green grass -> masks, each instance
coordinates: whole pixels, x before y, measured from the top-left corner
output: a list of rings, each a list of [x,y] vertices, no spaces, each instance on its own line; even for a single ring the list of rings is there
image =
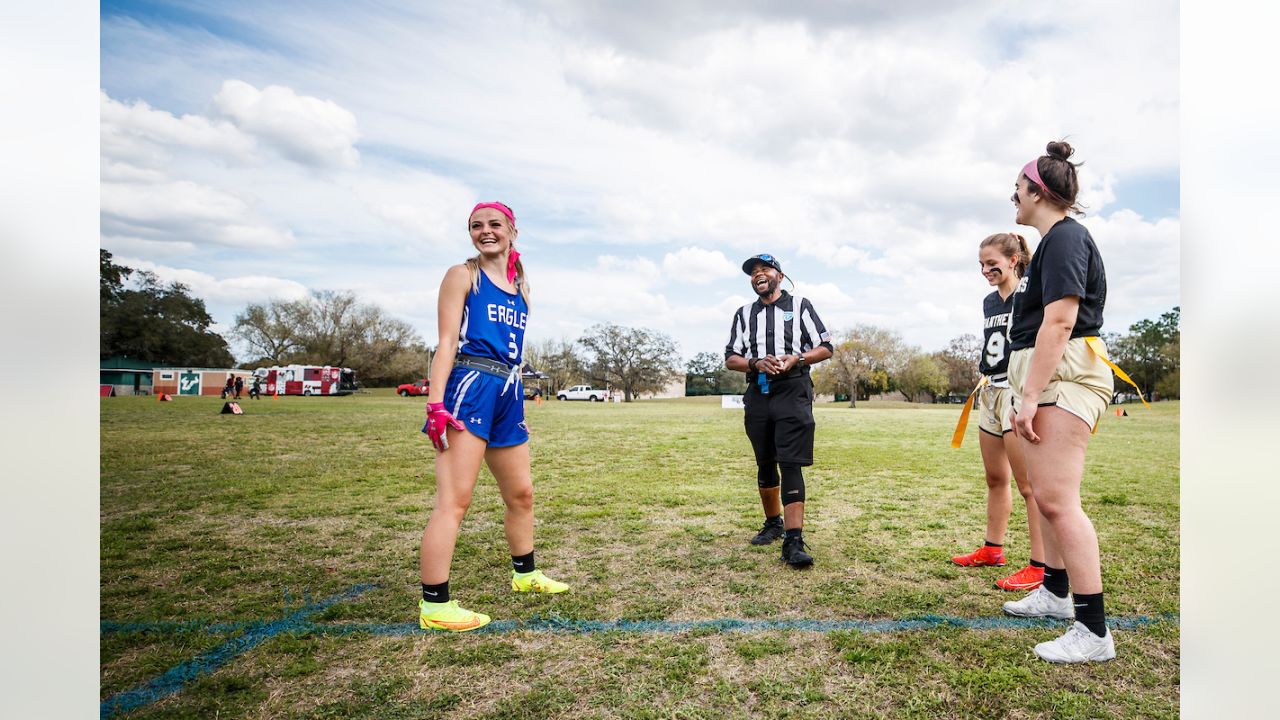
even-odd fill
[[[1008,568],[960,569],[946,561],[981,541],[985,491],[974,423],[961,451],[947,445],[958,411],[954,406],[819,405],[815,465],[807,470],[807,540],[818,563],[797,573],[778,562],[778,544],[761,548],[746,544],[760,523],[754,468],[739,411],[720,410],[718,397],[622,404],[548,403],[527,406],[532,439],[538,564],[574,589],[565,595],[532,597],[510,593],[500,500],[491,475],[483,471],[458,543],[450,587],[462,603],[504,620],[554,616],[572,620],[893,619],[929,614],[987,618],[1009,597],[991,586]],[[277,636],[171,697],[133,712],[128,717],[496,718],[501,717],[716,718],[943,717],[1175,717],[1179,702],[1179,633],[1175,622],[1117,634],[1118,660],[1098,667],[1054,667],[1034,659],[1030,646],[1057,633],[1051,629],[968,631],[951,628],[883,634],[793,632],[563,635],[522,632],[484,636]],[[346,397],[243,401],[244,416],[220,415],[218,399],[105,398],[101,404],[101,616],[114,621],[200,620],[230,622],[279,618],[304,604],[367,582],[380,587],[313,618],[325,622],[411,623],[417,610],[417,545],[434,491],[433,452],[420,430],[423,402],[382,392]],[[1109,414],[1091,443],[1082,494],[1100,537],[1108,611],[1115,615],[1179,612],[1178,403],[1161,403],[1119,419]],[[101,697],[136,685],[230,637],[186,632],[106,634],[101,643]],[[1025,518],[1016,502],[1006,551],[1014,565],[1026,562]]]

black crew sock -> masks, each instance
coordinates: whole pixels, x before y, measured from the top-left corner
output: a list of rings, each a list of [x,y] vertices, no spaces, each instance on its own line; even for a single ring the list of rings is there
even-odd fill
[[[1084,625],[1098,637],[1105,637],[1107,631],[1105,621],[1103,592],[1092,594],[1075,594],[1073,598],[1076,620]]]
[[[802,539],[802,528],[794,528],[790,529],[785,529],[785,540]]]
[[[1030,560],[1030,566],[1039,568],[1043,569],[1046,568],[1046,563],[1033,559]]]
[[[996,548],[1002,547],[1002,544],[992,542],[988,540],[984,540],[984,546],[989,547],[998,547]]]
[[[1069,584],[1067,572],[1065,568],[1060,569],[1046,566],[1043,582],[1043,587],[1059,598],[1065,598],[1068,594]]]
[[[766,516],[766,524],[773,526],[783,526],[783,516],[781,514],[773,516]]]
[[[449,583],[447,579],[445,582],[438,584],[430,584],[422,583],[423,600],[429,603],[444,603],[450,601]]]
[[[532,551],[522,556],[512,556],[512,561],[514,570],[519,573],[526,573],[531,572],[535,569],[534,556],[534,552]]]

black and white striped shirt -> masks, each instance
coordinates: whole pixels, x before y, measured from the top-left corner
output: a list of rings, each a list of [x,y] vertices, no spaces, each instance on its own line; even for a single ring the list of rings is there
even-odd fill
[[[750,359],[771,355],[778,356],[799,354],[818,346],[825,346],[832,350],[831,337],[808,299],[791,295],[783,289],[780,298],[769,306],[759,300],[741,307],[734,314],[728,343],[725,348],[725,359],[737,354]]]

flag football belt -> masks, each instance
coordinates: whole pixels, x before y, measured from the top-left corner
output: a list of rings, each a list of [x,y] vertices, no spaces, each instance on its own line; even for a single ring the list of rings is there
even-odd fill
[[[509,365],[487,358],[465,354],[458,354],[455,359],[455,366],[465,367],[479,371],[504,380],[504,386],[501,394],[504,394],[510,385],[520,374],[520,365]]]
[[[1139,387],[1122,369],[1107,357],[1105,347],[1098,336],[1085,336],[1084,340],[1087,347],[1096,355],[1123,381],[1133,386],[1144,406],[1151,408]],[[952,438],[951,447],[956,448],[961,447],[970,413],[977,393],[988,381],[988,377],[984,376],[970,394],[966,401]],[[1097,425],[1091,431],[1096,433]]]

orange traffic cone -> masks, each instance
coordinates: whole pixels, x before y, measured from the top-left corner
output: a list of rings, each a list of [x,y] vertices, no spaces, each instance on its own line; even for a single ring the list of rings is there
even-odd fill
[[[1117,407],[1115,410],[1115,414],[1118,418],[1122,416],[1122,408]]]

